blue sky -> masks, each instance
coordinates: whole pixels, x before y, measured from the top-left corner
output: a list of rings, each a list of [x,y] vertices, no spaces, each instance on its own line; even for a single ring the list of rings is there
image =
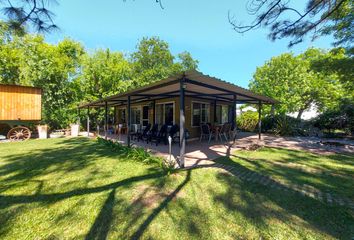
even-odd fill
[[[272,42],[267,37],[267,29],[260,29],[241,35],[232,30],[227,18],[229,9],[241,21],[248,24],[253,18],[247,14],[245,8],[246,1],[240,0],[222,0],[216,1],[194,0],[163,0],[164,10],[153,0],[103,0],[99,1],[71,0],[59,0],[59,5],[49,6],[56,15],[55,22],[60,27],[60,31],[46,36],[47,42],[56,43],[65,37],[69,37],[80,42],[89,50],[100,48],[108,48],[126,53],[133,52],[138,41],[146,36],[158,36],[169,43],[172,53],[176,54],[183,51],[189,51],[199,62],[199,70],[205,73],[242,86],[246,88],[257,66],[261,66],[265,61],[284,52],[292,51],[297,54],[312,46],[330,49],[331,37],[321,38],[313,42],[308,41],[295,46],[291,49],[287,49],[288,39]],[[293,1],[298,9],[304,9],[304,1]]]

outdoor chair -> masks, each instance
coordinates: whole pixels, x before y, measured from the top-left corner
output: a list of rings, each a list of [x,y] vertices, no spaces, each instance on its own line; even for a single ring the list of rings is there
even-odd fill
[[[210,142],[212,137],[215,135],[210,129],[210,128],[208,124],[203,124],[201,125],[201,129],[200,142],[201,142],[203,138],[208,139],[208,142]]]
[[[231,126],[231,124],[229,123],[224,123],[221,129],[218,134],[219,134],[219,138],[220,138],[222,142],[223,138],[224,136],[225,141],[228,141],[228,136],[230,136]]]
[[[151,144],[153,142],[157,143],[156,144],[157,147],[158,145],[162,140],[166,145],[167,143],[167,133],[168,125],[164,124],[164,126],[163,124],[160,130],[157,134],[151,136],[150,140]]]
[[[154,124],[151,129],[151,130],[147,132],[146,137],[146,141],[148,144],[149,140],[150,142],[152,138],[158,134],[158,124]]]
[[[179,142],[179,136],[177,134],[179,131],[179,125],[176,124],[172,126],[168,135],[171,136],[172,140],[172,143],[177,142]]]
[[[147,139],[148,135],[148,131],[149,132],[151,128],[151,124],[150,123],[144,128],[143,132],[139,132],[137,138],[138,143],[140,141],[138,140],[143,140],[143,141]]]

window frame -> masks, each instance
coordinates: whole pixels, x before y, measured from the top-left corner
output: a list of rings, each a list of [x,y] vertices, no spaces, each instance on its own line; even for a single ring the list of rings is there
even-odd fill
[[[200,127],[200,124],[199,126],[193,125],[193,114],[194,110],[193,105],[195,103],[203,104],[207,106],[208,110],[208,114],[209,113],[207,117],[208,119],[209,120],[204,123],[207,123],[209,121],[210,121],[211,110],[210,106],[212,105],[208,102],[200,101],[191,101],[191,110],[190,114],[191,122],[191,127],[194,128]],[[202,107],[201,106],[200,116],[201,121],[202,119]],[[203,123],[202,121],[200,123]]]
[[[167,101],[165,102],[161,102],[155,103],[155,109],[157,109],[156,106],[159,105],[173,104],[173,125],[176,124],[175,117],[175,112],[176,110],[175,105],[175,101]],[[163,121],[162,125],[165,124],[165,106],[163,106],[163,114],[162,112],[163,117]],[[154,121],[157,125],[157,111],[155,111]]]
[[[216,104],[216,106],[220,106],[221,107],[220,112],[220,118],[221,122],[217,122],[218,124],[222,124],[229,123],[230,121],[229,117],[229,113],[231,105],[227,104]],[[223,107],[227,107],[227,121],[225,122],[222,121],[223,113]],[[218,116],[216,116],[217,117],[218,119]],[[216,115],[216,113],[214,114]]]

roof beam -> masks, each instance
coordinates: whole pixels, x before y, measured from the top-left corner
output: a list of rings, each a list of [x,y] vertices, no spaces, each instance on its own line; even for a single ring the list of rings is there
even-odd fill
[[[259,100],[259,99],[243,94],[230,91],[229,90],[214,86],[204,83],[200,82],[194,80],[186,79],[186,82],[191,84],[208,88],[224,92],[224,93],[228,93],[234,95],[234,94],[245,97],[250,98],[255,100]]]

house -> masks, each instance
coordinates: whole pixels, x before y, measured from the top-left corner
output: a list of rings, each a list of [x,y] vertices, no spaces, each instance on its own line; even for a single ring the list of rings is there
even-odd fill
[[[169,125],[178,124],[180,129],[180,143],[181,147],[180,156],[180,163],[183,167],[184,162],[183,158],[185,151],[185,130],[188,130],[191,140],[200,137],[200,125],[203,123],[222,124],[228,122],[235,126],[236,110],[236,104],[252,103],[253,104],[275,104],[277,101],[268,97],[257,94],[233,84],[221,80],[201,73],[195,70],[190,70],[151,84],[126,92],[104,98],[97,101],[81,104],[79,108],[86,108],[89,114],[90,108],[101,107],[106,108],[105,126],[107,126],[108,117],[107,115],[109,107],[114,107],[115,113],[115,124],[126,124],[129,130],[127,131],[128,137],[127,144],[130,145],[130,131],[135,124],[145,127],[148,123],[161,125],[165,124]],[[89,117],[87,127],[89,133]],[[259,123],[259,138],[261,125]]]

